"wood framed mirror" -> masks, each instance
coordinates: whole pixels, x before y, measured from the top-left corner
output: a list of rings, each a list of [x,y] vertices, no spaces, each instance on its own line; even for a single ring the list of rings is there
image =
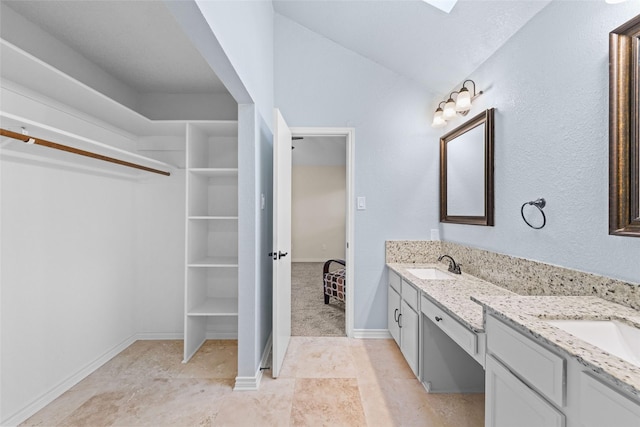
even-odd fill
[[[627,236],[640,237],[640,99],[639,95],[640,77],[640,14],[634,18],[611,32],[609,36],[609,132],[610,144],[609,167],[609,234]]]
[[[440,138],[440,221],[446,223],[452,223],[489,226],[494,226],[494,174],[493,170],[494,150],[494,109],[488,109]]]

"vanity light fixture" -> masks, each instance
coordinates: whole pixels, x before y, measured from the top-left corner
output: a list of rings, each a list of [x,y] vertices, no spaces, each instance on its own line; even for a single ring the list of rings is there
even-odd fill
[[[443,101],[439,103],[438,108],[437,108],[433,118],[432,127],[436,128],[440,128],[446,126],[447,123],[443,116],[443,109],[439,106],[445,102],[446,101]]]
[[[456,112],[456,102],[452,99],[452,95],[457,92],[452,92],[450,95],[448,100],[446,101],[443,113],[443,117],[445,120],[449,120],[455,118],[457,113]]]
[[[476,86],[474,81],[469,79],[464,81],[460,90],[458,91],[451,92],[448,99],[439,103],[433,118],[432,127],[437,128],[446,126],[446,121],[454,118],[458,115],[466,116],[471,108],[472,100],[483,93],[481,90],[476,93]],[[473,95],[465,85],[469,82],[473,84]],[[443,110],[440,105],[444,103],[445,105]],[[455,101],[453,98],[454,94],[456,96]]]

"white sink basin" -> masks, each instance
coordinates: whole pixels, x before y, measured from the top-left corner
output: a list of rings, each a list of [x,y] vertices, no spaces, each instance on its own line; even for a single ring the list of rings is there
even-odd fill
[[[578,338],[593,345],[598,347],[607,352],[640,367],[640,329],[621,322],[604,320],[547,320],[546,322],[573,335]]]
[[[453,280],[454,278],[453,276],[435,268],[419,268],[417,269],[408,269],[407,271],[417,277],[424,280]]]

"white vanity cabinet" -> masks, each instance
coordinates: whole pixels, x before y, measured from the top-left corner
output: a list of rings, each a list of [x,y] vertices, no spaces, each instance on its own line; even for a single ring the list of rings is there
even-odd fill
[[[590,373],[582,370],[579,374],[580,389],[578,409],[579,413],[580,426],[587,427],[596,427],[609,425],[619,427],[636,427],[640,426],[640,402],[632,399],[613,389],[608,385],[596,378]]]
[[[525,335],[492,315],[487,315],[486,320],[487,346],[486,371],[485,426],[490,427],[512,426],[553,427],[636,427],[640,426],[640,399],[617,388],[602,376],[590,370],[575,358],[569,356],[563,357],[537,340]]]
[[[526,383],[517,377],[508,369],[492,356],[488,355],[486,359],[486,382],[485,401],[485,426],[492,427],[511,427],[515,426],[522,427],[565,427],[565,416],[537,393]]]
[[[485,378],[486,385],[485,408],[485,427],[507,427],[516,425],[520,426],[543,427],[550,426],[561,427],[566,425],[565,415],[558,409],[564,407],[565,399],[566,360],[492,316],[486,316],[487,352]]]
[[[419,365],[419,314],[418,299],[419,291],[413,285],[401,279],[401,277],[393,271],[389,270],[388,303],[388,328],[392,336],[400,348],[403,355],[416,376],[418,375]]]

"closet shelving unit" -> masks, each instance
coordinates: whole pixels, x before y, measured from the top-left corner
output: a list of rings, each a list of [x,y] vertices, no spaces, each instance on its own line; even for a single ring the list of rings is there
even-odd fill
[[[237,338],[238,296],[238,176],[237,121],[208,121],[204,122],[192,122],[187,125],[186,168],[186,193],[187,197],[186,230],[185,316],[184,363],[191,358],[207,338]]]
[[[186,250],[184,291],[184,362],[188,361],[207,338],[237,338],[238,323],[238,176],[237,121],[219,121],[151,120],[55,68],[8,42],[0,38],[0,56],[3,60],[1,89],[3,101],[0,110],[0,126],[16,132],[25,127],[31,135],[112,157],[173,172],[184,167],[186,176]],[[145,178],[149,173],[38,146],[28,146],[14,139],[0,137],[0,155],[56,163],[64,166],[84,168],[88,171],[100,170],[124,178]],[[35,93],[38,99],[45,98],[50,112],[49,122],[64,123],[64,130],[47,123],[38,123],[27,119],[38,105],[28,99]],[[106,131],[96,135],[94,141],[81,136],[84,132],[84,119],[93,122],[94,118],[103,121]],[[123,131],[123,137],[117,142],[103,137],[112,135]],[[65,113],[67,106],[75,110],[74,114]],[[137,138],[137,147],[127,145]],[[4,108],[11,110],[13,114],[5,113]]]

